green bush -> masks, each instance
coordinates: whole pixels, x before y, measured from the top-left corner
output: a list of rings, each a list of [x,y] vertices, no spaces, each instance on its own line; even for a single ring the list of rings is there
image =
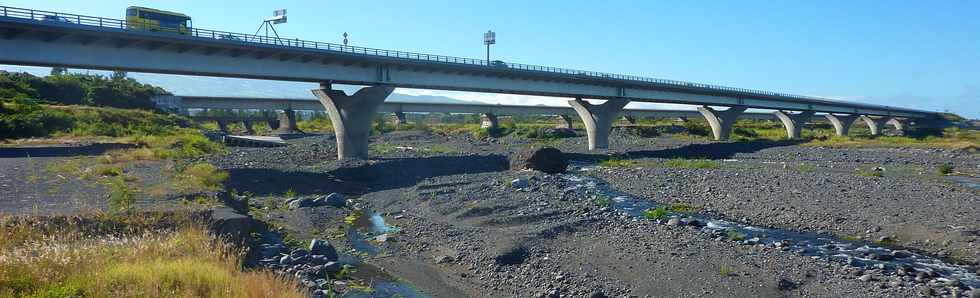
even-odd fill
[[[75,123],[75,119],[68,114],[62,111],[47,109],[33,101],[29,100],[18,99],[7,103],[0,103],[0,107],[4,107],[0,111],[0,139],[18,138],[47,136],[55,132],[68,131]]]
[[[692,135],[701,136],[708,136],[712,134],[710,128],[706,124],[691,120],[683,122],[688,134]]]

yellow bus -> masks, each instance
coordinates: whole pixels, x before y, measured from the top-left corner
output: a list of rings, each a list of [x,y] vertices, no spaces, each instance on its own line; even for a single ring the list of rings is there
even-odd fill
[[[179,13],[134,6],[129,6],[126,11],[126,16],[127,28],[134,30],[143,30],[165,32],[169,32],[187,35],[191,35],[191,19],[189,16]]]

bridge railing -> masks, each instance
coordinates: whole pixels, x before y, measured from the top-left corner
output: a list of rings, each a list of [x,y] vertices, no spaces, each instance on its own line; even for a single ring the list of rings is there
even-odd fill
[[[596,78],[647,83],[669,87],[738,93],[742,95],[774,97],[822,101],[832,103],[836,101],[823,98],[775,92],[663,79],[589,71],[523,64],[499,62],[475,59],[371,48],[297,39],[282,38],[195,28],[191,28],[186,32],[179,33],[199,38],[214,39],[229,42],[251,43],[363,55],[452,64],[478,65],[508,71],[517,71],[555,73],[576,77],[592,79]],[[0,6],[3,17],[29,19],[40,22],[54,22],[123,30],[156,31],[161,30],[150,30],[149,26],[136,26],[129,24],[124,20],[29,9]],[[160,34],[178,34],[174,32],[160,32]]]

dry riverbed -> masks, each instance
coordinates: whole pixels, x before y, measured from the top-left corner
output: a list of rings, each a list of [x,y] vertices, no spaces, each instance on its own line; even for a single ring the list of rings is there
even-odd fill
[[[603,202],[602,195],[580,190],[569,177],[507,170],[507,157],[533,142],[518,138],[476,140],[468,136],[436,136],[421,132],[394,132],[372,140],[372,160],[356,162],[335,162],[335,143],[331,136],[313,136],[289,141],[291,146],[276,148],[237,148],[211,161],[230,172],[228,188],[251,198],[256,217],[282,229],[288,242],[302,244],[310,238],[328,239],[342,254],[351,255],[390,279],[414,286],[418,292],[441,297],[476,296],[563,297],[678,296],[913,296],[923,294],[967,294],[969,287],[929,276],[896,275],[893,268],[860,268],[840,262],[764,245],[749,245],[720,236],[714,230],[693,226],[678,226],[626,215]],[[656,203],[684,203],[704,214],[759,226],[832,235],[852,241],[882,241],[881,245],[898,246],[959,262],[975,272],[980,212],[977,191],[935,175],[938,166],[949,162],[957,171],[976,175],[980,160],[976,154],[941,150],[909,149],[833,149],[806,147],[787,142],[737,143],[710,143],[668,138],[642,138],[617,131],[610,147],[629,151],[587,152],[582,136],[551,142],[579,165],[590,165],[611,155],[628,162],[576,172],[577,176],[602,178],[613,189]],[[382,237],[361,241],[350,237],[349,223],[343,221],[357,209],[377,215],[393,228]],[[351,200],[342,208],[328,206],[288,208],[288,200],[321,198],[335,192]],[[711,158],[712,167],[678,169],[665,162],[677,158]]]

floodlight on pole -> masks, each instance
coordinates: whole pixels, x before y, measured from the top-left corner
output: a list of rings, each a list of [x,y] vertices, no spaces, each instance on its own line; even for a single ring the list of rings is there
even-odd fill
[[[269,29],[271,29],[276,37],[276,41],[281,43],[280,37],[272,24],[282,24],[287,22],[286,9],[281,9],[273,11],[273,17],[266,18],[257,30],[255,34],[256,36],[264,27],[265,31],[265,37],[269,37]]]
[[[490,65],[490,45],[495,44],[496,42],[495,36],[495,32],[488,30],[484,35],[484,43],[487,47],[487,57],[486,62],[487,60],[487,65]]]

